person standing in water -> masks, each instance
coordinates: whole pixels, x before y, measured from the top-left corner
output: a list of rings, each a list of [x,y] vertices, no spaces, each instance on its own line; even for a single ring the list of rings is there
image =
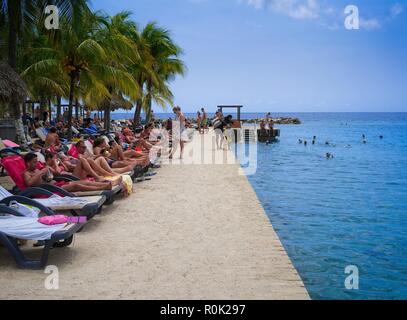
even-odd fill
[[[269,111],[266,115],[265,124],[265,129],[270,130],[273,128],[273,122],[271,117],[271,113]]]

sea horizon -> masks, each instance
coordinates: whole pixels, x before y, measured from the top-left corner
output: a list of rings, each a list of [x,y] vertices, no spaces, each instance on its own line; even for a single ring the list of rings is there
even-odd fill
[[[270,113],[272,118],[297,118],[301,121],[308,121],[313,119],[319,115],[324,115],[328,117],[338,115],[359,115],[363,118],[364,115],[371,115],[380,114],[384,115],[389,114],[397,114],[402,115],[407,113],[407,112],[279,112],[275,111]],[[264,112],[241,112],[241,120],[249,120],[260,119],[265,118],[268,111]],[[111,113],[111,120],[131,120],[134,118],[134,114],[129,112],[130,113]],[[154,114],[156,119],[164,120],[169,118],[174,119],[174,114],[170,112],[158,112]],[[196,113],[192,112],[185,112],[184,114],[187,118],[192,119],[196,119]],[[236,112],[224,112],[224,115],[232,115],[234,119],[238,116]],[[208,111],[207,114],[209,118],[213,118],[216,113]],[[144,120],[145,114],[140,115]],[[92,112],[92,117],[97,113]]]

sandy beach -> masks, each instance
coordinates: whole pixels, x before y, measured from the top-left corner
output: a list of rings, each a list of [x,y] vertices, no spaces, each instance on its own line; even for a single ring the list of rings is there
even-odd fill
[[[59,290],[45,290],[44,281],[48,275],[41,271],[20,270],[6,250],[0,246],[0,299],[309,299],[308,294],[297,272],[293,266],[246,177],[238,174],[239,168],[236,164],[215,165],[199,164],[175,164],[163,166],[152,180],[136,184],[135,192],[130,198],[120,199],[87,224],[85,230],[77,235],[73,245],[68,248],[52,250],[48,264],[57,266],[59,271]],[[187,145],[186,155],[190,154],[191,148],[203,148],[197,144],[202,140],[196,138]],[[204,149],[207,153],[213,150],[212,143],[205,143]],[[24,247],[25,251],[37,251],[29,244]],[[205,141],[211,142],[213,135],[205,136]],[[225,151],[215,151],[222,156]]]

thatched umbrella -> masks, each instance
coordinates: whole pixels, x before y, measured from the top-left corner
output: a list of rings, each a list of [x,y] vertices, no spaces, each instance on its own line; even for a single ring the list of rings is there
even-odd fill
[[[26,85],[18,73],[17,73],[6,63],[0,61],[0,103],[6,104],[12,101],[20,103],[24,102],[27,96],[27,92],[28,90]]]
[[[18,73],[17,73],[6,63],[0,61],[0,103],[5,105],[10,104],[10,108],[20,108],[20,103],[24,102],[27,96],[27,86]],[[13,133],[11,139],[16,139],[20,144],[26,144],[26,139],[23,124],[21,118],[18,117],[20,113],[18,109],[16,110],[12,110],[14,114],[15,120],[14,118],[15,138]],[[5,136],[3,131],[0,135]]]

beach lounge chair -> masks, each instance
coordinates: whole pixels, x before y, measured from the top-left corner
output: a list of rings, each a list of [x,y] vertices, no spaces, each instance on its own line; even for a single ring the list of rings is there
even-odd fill
[[[79,223],[75,224],[69,223],[50,226],[39,223],[37,218],[25,217],[18,212],[7,206],[0,205],[0,241],[3,245],[14,258],[17,264],[20,268],[31,269],[41,269],[46,266],[48,259],[49,253],[52,248],[69,246],[73,240],[74,234],[84,226]],[[36,260],[29,259],[25,257],[18,244],[16,239],[44,241],[45,245],[42,251],[40,259]]]
[[[99,196],[77,197],[68,193],[68,195],[60,196],[46,189],[35,187],[24,190],[16,195],[11,193],[4,188],[0,186],[0,203],[8,205],[10,202],[15,201],[32,206],[34,203],[40,205],[42,209],[47,208],[49,209],[48,213],[55,212],[69,212],[74,216],[85,216],[90,219],[101,212],[103,204],[106,202],[105,196]],[[34,202],[30,204],[27,200],[33,200]],[[55,191],[60,192],[57,188]]]
[[[15,144],[8,140],[2,140],[0,137],[0,157],[4,157],[10,154],[13,155],[18,155],[22,153],[24,151],[16,144]]]
[[[22,174],[26,169],[24,161],[21,156],[11,156],[6,158],[2,159],[2,164],[8,173],[10,177],[14,182],[16,186],[13,191],[13,193],[30,198],[34,198],[39,202],[55,211],[69,211],[74,215],[82,215],[86,216],[90,219],[96,214],[100,213],[103,205],[107,200],[105,195],[78,197],[71,193],[61,188],[50,184],[46,184],[36,187],[27,188],[23,179]],[[51,199],[45,199],[53,197]],[[40,197],[43,199],[38,199]]]
[[[118,185],[116,185],[110,190],[91,191],[75,192],[71,193],[77,197],[78,197],[101,196],[103,196],[102,195],[106,197],[106,201],[103,205],[110,205],[115,202],[116,196],[117,196],[123,192],[123,190],[122,186]],[[67,174],[63,174],[53,178],[56,182],[61,181],[70,182],[73,181],[80,181],[80,180],[77,176]]]

